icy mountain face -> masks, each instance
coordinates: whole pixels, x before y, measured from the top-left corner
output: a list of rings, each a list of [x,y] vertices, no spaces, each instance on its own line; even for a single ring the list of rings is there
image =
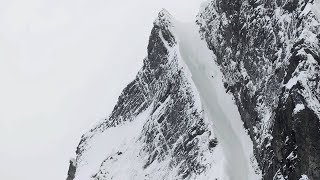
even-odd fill
[[[75,180],[84,180],[93,179],[98,180],[121,179],[202,179],[221,178],[218,172],[214,176],[206,177],[209,171],[212,172],[213,167],[222,167],[223,159],[221,147],[213,131],[209,121],[205,116],[200,103],[200,98],[180,57],[176,38],[173,32],[172,17],[163,9],[155,22],[150,37],[148,48],[148,55],[144,60],[144,64],[135,79],[123,91],[111,115],[101,123],[83,136],[77,150],[77,164],[75,176]]]
[[[309,179],[313,180],[320,179],[320,63],[320,4],[319,0],[213,0],[203,4],[196,23],[200,26],[200,33],[216,56],[216,61],[224,76],[225,88],[233,94],[244,124],[254,144],[254,152],[263,174],[263,179]]]

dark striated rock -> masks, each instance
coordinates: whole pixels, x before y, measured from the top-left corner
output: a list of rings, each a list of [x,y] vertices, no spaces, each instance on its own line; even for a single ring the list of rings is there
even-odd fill
[[[315,1],[301,0],[282,0],[270,1],[262,0],[258,1],[244,0],[214,0],[208,2],[199,13],[197,21],[203,38],[207,41],[209,48],[217,55],[217,62],[224,75],[226,88],[231,91],[234,96],[245,127],[254,143],[255,155],[263,172],[263,178],[267,180],[274,179],[300,179],[302,175],[306,175],[312,180],[320,179],[320,123],[320,95],[320,66],[319,61],[320,47],[319,38],[320,31],[319,18],[309,9]]]
[[[67,180],[73,180],[75,178],[76,168],[75,160],[73,159],[72,158],[69,162],[70,166],[69,164],[68,175]]]

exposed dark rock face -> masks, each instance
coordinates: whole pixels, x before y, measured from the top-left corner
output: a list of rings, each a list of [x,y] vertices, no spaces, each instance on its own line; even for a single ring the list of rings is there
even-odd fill
[[[68,173],[67,180],[73,180],[75,178],[76,168],[75,160],[70,160],[69,165]]]
[[[263,172],[263,178],[267,180],[274,179],[300,179],[302,175],[306,175],[312,180],[320,179],[320,84],[320,45],[319,41],[320,31],[319,18],[314,10],[316,1],[310,0],[257,0],[214,0],[207,3],[200,12],[197,20],[202,36],[207,42],[209,47],[217,56],[217,62],[224,75],[226,88],[231,91],[235,98],[239,111],[255,147],[255,155]]]

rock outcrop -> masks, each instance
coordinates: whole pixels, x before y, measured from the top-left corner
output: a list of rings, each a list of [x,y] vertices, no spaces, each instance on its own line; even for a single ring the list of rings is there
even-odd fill
[[[312,180],[320,179],[320,95],[320,57],[320,31],[319,2],[311,0],[276,0],[272,1],[260,0],[256,1],[246,0],[213,0],[203,6],[197,21],[200,27],[202,36],[207,42],[210,48],[217,56],[216,60],[225,78],[225,86],[227,90],[232,92],[245,125],[255,146],[255,154],[263,173],[263,179],[298,179],[305,175]]]
[[[69,162],[69,166],[67,180],[73,180],[75,178],[76,168],[76,163],[75,159],[71,159]]]

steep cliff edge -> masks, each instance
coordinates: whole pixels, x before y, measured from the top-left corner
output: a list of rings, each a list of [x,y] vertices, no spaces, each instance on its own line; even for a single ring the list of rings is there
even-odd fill
[[[320,179],[320,105],[319,100],[320,96],[320,65],[320,44],[319,1],[297,0],[280,0],[270,1],[260,0],[256,1],[246,0],[213,0],[204,4],[197,20],[202,36],[207,42],[210,48],[217,56],[216,60],[224,76],[225,87],[234,95],[242,118],[253,142],[256,157],[263,172],[264,179],[299,179],[303,177],[307,177],[312,180]]]

